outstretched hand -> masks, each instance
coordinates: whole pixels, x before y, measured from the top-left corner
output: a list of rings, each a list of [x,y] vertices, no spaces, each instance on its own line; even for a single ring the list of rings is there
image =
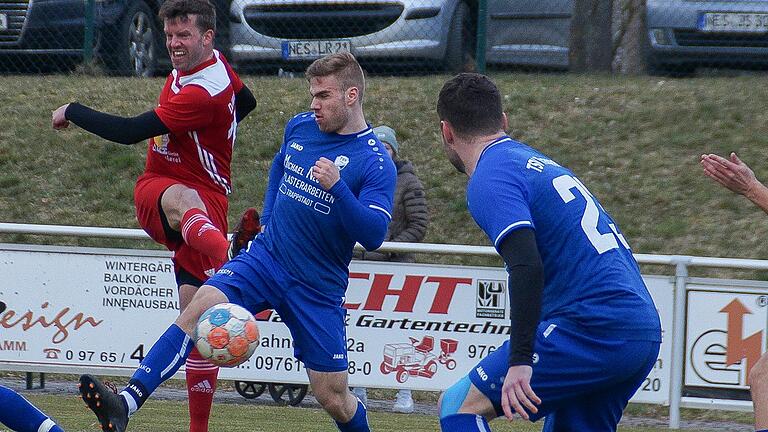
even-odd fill
[[[52,125],[53,129],[57,130],[64,129],[68,127],[70,123],[66,118],[65,113],[67,108],[70,104],[65,104],[56,109],[52,114]]]
[[[754,172],[743,162],[738,157],[735,153],[730,153],[730,160],[714,154],[705,154],[701,156],[700,162],[706,175],[730,190],[736,193],[749,197],[750,192],[753,190],[757,182]]]
[[[501,394],[501,400],[502,408],[506,417],[511,421],[515,412],[524,419],[529,420],[528,410],[532,413],[538,413],[537,405],[541,404],[541,399],[537,396],[531,387],[530,382],[532,375],[532,367],[526,365],[510,366],[504,381]]]
[[[332,161],[324,157],[321,157],[312,168],[312,175],[326,191],[331,189],[336,182],[340,179],[340,174],[339,170]]]

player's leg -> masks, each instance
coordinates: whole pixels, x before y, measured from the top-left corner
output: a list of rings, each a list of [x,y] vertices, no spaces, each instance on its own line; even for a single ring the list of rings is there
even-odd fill
[[[624,377],[606,387],[600,387],[587,394],[571,400],[553,412],[547,415],[543,432],[599,431],[616,431],[618,424],[629,401],[644,381],[656,361],[658,349],[652,342],[632,341],[625,346],[625,350],[633,357],[641,359],[645,358],[645,362],[639,362],[633,361],[634,365],[627,369]],[[635,368],[634,372],[630,371]]]
[[[169,186],[162,194],[161,201],[161,208],[170,227],[174,230],[181,232],[184,242],[197,251],[223,263],[228,259],[229,242],[226,237],[226,227],[220,227],[212,221],[205,204],[197,191],[179,183]]]
[[[217,380],[219,368],[202,357],[196,347],[193,347],[186,360],[185,375],[189,403],[188,407],[190,419],[189,432],[207,432],[209,419],[213,402],[214,395],[217,385]],[[183,312],[203,283],[182,267],[178,269],[177,280],[179,291],[180,307]]]
[[[286,287],[284,301],[276,309],[290,331],[294,341],[294,355],[305,364],[313,391],[318,401],[336,422],[339,429],[343,432],[360,432],[369,431],[366,407],[349,389],[347,376],[348,368],[345,323],[346,311],[343,307],[343,290],[336,294],[323,292],[294,280]]]
[[[465,376],[442,393],[438,401],[438,409],[441,431],[449,432],[458,431],[472,431],[485,432],[490,431],[488,420],[497,417],[493,404],[470,380],[469,376]]]
[[[348,379],[346,370],[338,372],[326,372],[316,371],[308,368],[307,372],[314,395],[326,412],[333,418],[341,432],[370,432],[368,423],[366,406],[348,389]]]
[[[755,421],[755,429],[761,432],[768,431],[768,353],[762,355],[760,359],[754,366],[749,373],[749,385],[754,407]]]
[[[124,432],[128,421],[128,416],[138,410],[160,384],[175,374],[188,356],[193,344],[191,337],[198,319],[209,307],[229,301],[228,297],[216,287],[205,284],[196,294],[191,302],[176,320],[155,343],[137,369],[128,384],[119,395],[115,394],[96,378],[90,375],[83,375],[80,379],[80,392],[83,400],[96,415],[104,430],[108,432]]]
[[[0,385],[0,423],[18,432],[63,432],[63,429],[58,426],[48,417],[22,396],[13,390]]]

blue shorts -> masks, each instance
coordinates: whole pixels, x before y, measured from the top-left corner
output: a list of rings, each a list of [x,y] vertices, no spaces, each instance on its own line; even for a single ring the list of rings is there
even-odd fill
[[[294,356],[305,364],[308,369],[324,372],[335,372],[347,370],[348,366],[345,323],[346,311],[342,306],[344,302],[343,297],[329,294],[295,279],[268,253],[260,241],[255,240],[250,243],[248,251],[239,254],[219,269],[217,273],[206,282],[222,291],[231,302],[243,306],[254,314],[267,309],[274,309],[290,330],[294,343]]]
[[[615,431],[626,405],[652,369],[657,359],[660,343],[649,341],[632,341],[611,339],[587,334],[582,328],[559,320],[550,320],[539,323],[534,344],[534,361],[531,388],[542,401],[536,414],[529,413],[531,420],[535,421],[546,416],[543,431]],[[497,415],[503,415],[501,404],[501,389],[508,370],[509,340],[483,360],[469,373],[470,380],[494,405]]]

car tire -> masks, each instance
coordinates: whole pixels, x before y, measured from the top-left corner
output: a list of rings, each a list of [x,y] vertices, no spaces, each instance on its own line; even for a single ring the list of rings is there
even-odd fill
[[[472,15],[469,6],[464,2],[458,2],[452,18],[447,38],[446,49],[446,53],[444,59],[444,69],[451,72],[459,72],[474,70],[474,63],[476,43],[476,35],[475,26],[472,20]]]
[[[111,54],[106,60],[107,65],[111,71],[124,76],[150,77],[158,74],[158,57],[160,53],[158,39],[160,31],[155,22],[155,15],[145,2],[141,1],[131,2],[118,24]]]

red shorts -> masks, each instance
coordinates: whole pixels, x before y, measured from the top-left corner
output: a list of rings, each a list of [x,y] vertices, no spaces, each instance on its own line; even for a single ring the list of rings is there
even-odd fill
[[[227,219],[228,203],[227,197],[220,193],[188,185],[176,179],[145,173],[138,178],[134,191],[136,214],[139,223],[152,239],[174,252],[173,260],[177,276],[181,268],[199,280],[204,281],[214,273],[224,262],[209,257],[188,246],[184,241],[180,232],[170,228],[165,216],[161,211],[160,199],[163,193],[171,186],[175,184],[182,184],[196,190],[205,205],[207,213],[213,225],[226,234],[228,229]]]

